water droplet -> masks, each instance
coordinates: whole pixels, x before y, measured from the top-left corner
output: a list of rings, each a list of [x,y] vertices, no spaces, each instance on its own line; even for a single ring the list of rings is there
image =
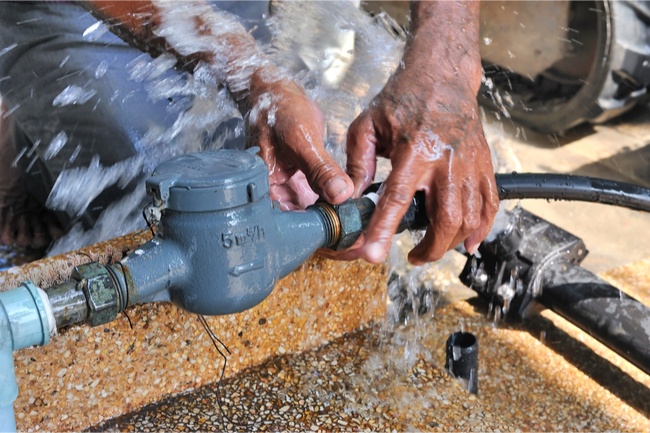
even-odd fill
[[[56,156],[65,145],[67,143],[68,137],[65,131],[60,131],[51,141],[44,155],[44,159],[48,160]]]
[[[97,21],[97,22],[90,26],[83,32],[82,36],[84,40],[89,41],[95,41],[107,32],[109,31],[108,26],[101,21]]]
[[[69,105],[82,105],[92,98],[97,92],[93,89],[86,89],[75,85],[71,85],[66,87],[63,91],[56,96],[52,103],[53,106],[57,107],[61,107]]]
[[[98,79],[103,77],[106,73],[108,69],[109,65],[109,64],[106,60],[102,60],[98,66],[97,67],[94,74],[95,79]]]
[[[2,49],[0,49],[0,56],[4,55],[5,54],[16,47],[17,47],[17,43],[14,43]]]
[[[58,67],[61,68],[67,63],[70,58],[70,55],[66,55],[59,64]]]

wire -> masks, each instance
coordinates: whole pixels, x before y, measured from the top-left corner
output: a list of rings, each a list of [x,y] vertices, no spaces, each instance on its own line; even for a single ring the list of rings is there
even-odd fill
[[[227,359],[226,355],[222,352],[217,344],[218,343],[223,347],[228,355],[231,355],[231,353],[227,346],[220,340],[212,330],[203,315],[197,314],[196,316],[198,320],[201,324],[208,335],[214,347],[217,351],[224,361],[222,368],[220,377],[217,385],[216,394],[216,401],[222,416],[228,420],[228,418],[222,406],[220,394],[221,386],[225,373],[228,359]]]

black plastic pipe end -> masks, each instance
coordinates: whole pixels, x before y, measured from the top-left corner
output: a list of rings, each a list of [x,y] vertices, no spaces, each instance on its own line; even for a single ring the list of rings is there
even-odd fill
[[[465,332],[456,332],[451,334],[446,343],[446,366],[449,372],[456,378],[462,379],[467,385],[467,390],[471,393],[478,394],[478,340],[473,334]]]

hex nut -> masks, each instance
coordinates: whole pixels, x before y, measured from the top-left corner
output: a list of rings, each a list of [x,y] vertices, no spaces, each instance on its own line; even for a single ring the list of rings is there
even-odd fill
[[[92,326],[96,326],[110,322],[116,318],[120,311],[118,294],[113,279],[105,266],[96,262],[78,266],[72,272],[72,277],[80,283],[86,297],[88,308],[88,317],[86,322]]]
[[[333,250],[338,251],[346,249],[352,246],[363,232],[363,224],[360,211],[356,203],[353,200],[349,199],[340,204],[332,206],[336,212],[339,218],[341,229],[341,233],[338,242],[331,247]]]

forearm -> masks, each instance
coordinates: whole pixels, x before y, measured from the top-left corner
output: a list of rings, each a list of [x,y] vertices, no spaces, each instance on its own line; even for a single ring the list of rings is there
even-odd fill
[[[481,71],[479,45],[479,1],[454,1],[442,0],[440,1],[411,1],[411,26],[410,31],[411,35],[407,43],[403,59],[405,66],[438,80],[462,79],[469,83],[476,94],[480,85]]]
[[[99,18],[107,22],[115,33],[129,43],[155,56],[165,52],[173,53],[178,59],[180,64],[190,68],[200,61],[206,62],[210,67],[217,80],[225,85],[243,110],[250,109],[247,99],[251,88],[261,81],[272,82],[277,72],[276,68],[268,62],[254,39],[231,14],[214,11],[206,2],[199,1],[170,3],[162,1],[93,1],[82,2]]]

